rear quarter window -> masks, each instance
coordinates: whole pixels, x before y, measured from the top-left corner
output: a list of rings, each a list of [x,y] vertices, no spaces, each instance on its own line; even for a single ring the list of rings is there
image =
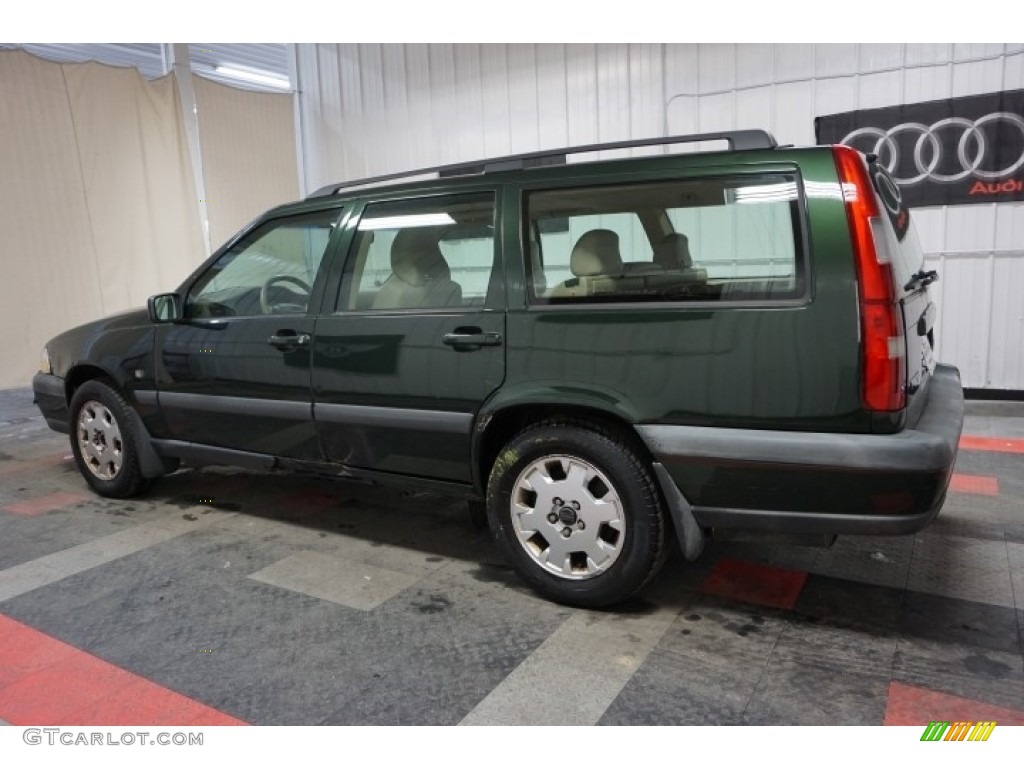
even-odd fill
[[[651,301],[759,301],[801,297],[804,292],[804,263],[799,184],[795,175],[779,173],[532,192],[527,195],[532,302],[539,304],[560,304]]]

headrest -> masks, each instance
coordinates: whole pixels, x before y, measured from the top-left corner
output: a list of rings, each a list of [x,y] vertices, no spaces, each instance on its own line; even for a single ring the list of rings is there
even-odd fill
[[[605,229],[596,229],[583,234],[577,241],[570,255],[570,269],[575,276],[582,277],[601,275],[622,274],[623,265],[619,249],[619,237],[615,232]]]
[[[653,261],[667,270],[688,269],[692,267],[692,259],[688,244],[688,237],[681,233],[673,233],[664,237],[655,247],[653,253]]]
[[[450,269],[439,248],[437,240],[437,232],[427,228],[408,228],[398,233],[391,246],[391,264],[392,272],[405,283],[415,286],[421,286],[431,281],[446,280],[450,279]]]

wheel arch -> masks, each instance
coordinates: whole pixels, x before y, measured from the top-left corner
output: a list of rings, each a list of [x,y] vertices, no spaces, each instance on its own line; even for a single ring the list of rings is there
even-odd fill
[[[621,411],[577,397],[571,403],[559,398],[504,403],[499,407],[482,412],[475,422],[472,451],[473,475],[474,488],[483,496],[491,469],[502,448],[514,435],[533,424],[554,418],[595,424],[615,433],[625,436],[647,461],[654,460],[636,431],[633,420]]]
[[[79,363],[72,366],[65,377],[65,395],[66,401],[69,405],[76,391],[82,384],[92,380],[101,380],[123,394],[123,390],[111,373],[99,366],[92,363]]]

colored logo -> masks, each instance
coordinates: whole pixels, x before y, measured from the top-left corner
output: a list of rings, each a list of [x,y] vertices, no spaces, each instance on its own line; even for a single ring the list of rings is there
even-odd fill
[[[926,728],[921,737],[920,741],[987,741],[996,725],[995,721],[967,722],[931,721]]]

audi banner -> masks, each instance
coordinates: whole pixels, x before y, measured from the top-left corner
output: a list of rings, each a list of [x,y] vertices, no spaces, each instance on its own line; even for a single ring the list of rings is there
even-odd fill
[[[814,120],[818,144],[845,144],[876,155],[900,187],[903,203],[910,207],[919,206],[1024,200],[1024,89],[822,116]]]

